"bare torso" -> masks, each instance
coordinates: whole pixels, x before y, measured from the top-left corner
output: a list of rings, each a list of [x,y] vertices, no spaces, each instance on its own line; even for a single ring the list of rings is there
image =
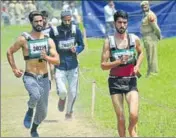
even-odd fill
[[[48,72],[47,67],[47,62],[43,60],[41,61],[43,62],[39,62],[39,59],[28,59],[30,60],[25,60],[25,71],[28,72],[35,74],[44,74]],[[23,51],[23,56],[28,56],[29,54],[27,42],[26,40],[25,43],[24,43],[22,51]]]
[[[128,40],[126,36],[124,39],[122,39],[118,37],[117,38],[117,34],[115,34],[115,39],[116,45],[118,49],[126,49],[128,46]]]

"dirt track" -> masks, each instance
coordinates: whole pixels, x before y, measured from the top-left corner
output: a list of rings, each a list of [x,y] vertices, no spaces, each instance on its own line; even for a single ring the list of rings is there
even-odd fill
[[[9,66],[6,62],[3,62],[1,68],[1,82],[2,85],[1,92],[1,136],[4,137],[8,136],[9,137],[30,137],[29,130],[25,129],[23,125],[23,120],[25,112],[26,112],[27,106],[28,95],[23,85],[22,79],[18,79],[14,77],[12,72]],[[39,133],[41,137],[113,137],[112,133],[109,132],[111,131],[99,129],[101,128],[91,121],[90,122],[90,118],[85,118],[85,117],[80,114],[82,113],[75,112],[73,120],[69,121],[65,120],[65,114],[63,111],[62,113],[58,111],[57,107],[58,97],[56,94],[57,93],[53,91],[50,93],[49,100],[48,115],[44,122],[41,125],[38,130]],[[19,67],[23,68],[23,64],[22,66],[21,63]]]

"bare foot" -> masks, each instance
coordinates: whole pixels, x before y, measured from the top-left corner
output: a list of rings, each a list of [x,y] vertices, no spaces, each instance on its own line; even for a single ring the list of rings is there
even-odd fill
[[[136,127],[132,128],[128,128],[128,130],[131,138],[132,137],[138,137],[136,130]]]

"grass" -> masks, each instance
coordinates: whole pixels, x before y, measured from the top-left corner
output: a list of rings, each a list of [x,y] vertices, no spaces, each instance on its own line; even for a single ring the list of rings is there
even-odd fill
[[[175,125],[176,127],[176,85],[175,70],[176,64],[175,53],[175,48],[176,38],[167,38],[169,39],[164,39],[159,42],[158,47],[159,72],[158,76],[152,77],[148,79],[144,77],[146,72],[146,57],[141,67],[141,72],[143,76],[138,80],[138,84],[140,97],[140,113],[138,127],[138,131],[140,136],[149,137],[158,137],[165,136],[172,137],[176,136]],[[76,110],[81,112],[82,116],[87,117],[93,122],[103,129],[109,128],[112,132],[114,136],[117,136],[116,125],[116,119],[109,94],[107,80],[109,71],[102,71],[100,67],[100,61],[103,44],[103,39],[97,39],[93,38],[87,40],[88,46],[84,52],[79,55],[80,71],[80,77],[79,92],[77,100],[75,106],[76,106]],[[6,115],[10,110],[12,110],[12,113],[16,113],[19,108],[24,108],[19,101],[27,99],[27,95],[23,92],[19,93],[15,87],[16,85],[15,80],[12,87],[8,87],[8,81],[5,80],[4,77],[10,77],[11,73],[9,67],[5,67],[2,61],[1,67],[6,71],[6,74],[2,74],[1,103],[2,116],[1,117],[2,126],[1,130],[1,134],[9,136],[13,131]],[[1,56],[3,61],[6,61],[6,50],[23,31],[31,30],[29,26],[11,26],[7,27],[2,27],[1,32]],[[94,118],[91,120],[91,105],[92,87],[92,83],[95,79],[96,83],[96,97],[94,114]],[[11,109],[9,109],[13,107],[8,104],[10,100],[13,106],[14,98],[20,99],[15,103],[20,105],[16,110]],[[128,113],[126,108],[126,120],[128,120]],[[25,91],[22,82],[20,86]],[[13,87],[14,92],[10,93]],[[18,60],[23,60],[21,55],[22,58]],[[12,125],[14,122],[12,120]],[[128,124],[128,121],[125,122]],[[127,107],[126,103],[125,107]],[[8,131],[10,128],[10,132]]]
[[[138,131],[140,136],[148,136],[152,137],[161,136],[169,136],[171,137],[176,136],[176,132],[174,131],[176,123],[176,100],[174,100],[176,95],[176,89],[175,82],[176,84],[175,71],[175,65],[176,61],[174,57],[175,53],[174,47],[174,43],[176,43],[176,38],[168,38],[160,41],[158,45],[159,74],[157,76],[149,78],[145,78],[146,68],[146,57],[144,60],[141,68],[141,72],[143,77],[138,80],[138,85],[140,97],[140,113],[138,127]],[[114,111],[112,105],[108,90],[107,80],[109,72],[107,71],[102,71],[100,68],[100,61],[102,48],[103,44],[103,40],[99,39],[88,39],[88,50],[80,55],[80,64],[82,73],[81,77],[80,85],[80,89],[84,89],[86,91],[81,91],[79,99],[79,104],[88,105],[86,109],[84,108],[85,113],[91,112],[91,85],[92,87],[91,81],[96,80],[97,86],[96,90],[95,113],[94,121],[98,122],[102,126],[105,128],[109,128],[113,130],[114,135],[116,135],[116,120]],[[126,120],[128,120],[128,113],[126,108]]]

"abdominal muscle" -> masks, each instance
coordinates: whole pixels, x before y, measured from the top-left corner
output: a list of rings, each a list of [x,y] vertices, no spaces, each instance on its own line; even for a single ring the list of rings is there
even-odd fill
[[[26,67],[25,71],[33,74],[40,75],[46,74],[48,72],[47,67],[47,62],[43,60],[41,61],[43,62],[39,62],[39,59],[29,59],[31,60],[27,60],[26,63]]]

